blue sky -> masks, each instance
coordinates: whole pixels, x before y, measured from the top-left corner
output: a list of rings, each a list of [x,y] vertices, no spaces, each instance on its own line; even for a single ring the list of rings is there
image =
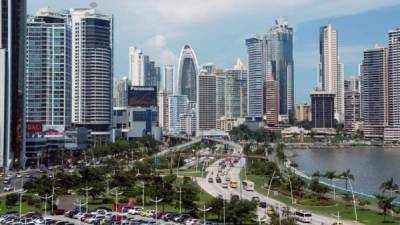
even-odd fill
[[[345,77],[356,75],[358,71],[358,65],[362,58],[362,49],[371,48],[374,44],[387,45],[387,30],[400,27],[400,4],[398,0],[287,0],[278,2],[273,0],[103,0],[96,0],[100,12],[114,15],[115,35],[115,51],[115,77],[121,77],[127,74],[128,68],[128,46],[136,46],[140,48],[160,65],[167,63],[177,63],[177,58],[183,45],[187,43],[191,45],[195,51],[200,64],[211,62],[222,68],[230,68],[239,56],[246,63],[246,51],[244,43],[244,38],[266,31],[273,23],[275,18],[288,15],[289,23],[295,28],[294,47],[295,75],[295,93],[296,103],[309,101],[309,92],[316,86],[316,68],[319,59],[318,52],[319,26],[332,22],[338,31],[340,61],[345,64]],[[33,13],[40,7],[49,7],[56,10],[78,7],[88,7],[91,1],[83,0],[28,0],[28,12]]]

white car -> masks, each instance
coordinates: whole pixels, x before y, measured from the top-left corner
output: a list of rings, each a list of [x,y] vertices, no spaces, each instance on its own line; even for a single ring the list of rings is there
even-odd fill
[[[9,185],[5,186],[5,188],[4,186],[3,191],[8,192],[8,191],[12,191],[14,189]]]
[[[222,185],[222,188],[228,188],[228,183],[224,182]]]
[[[128,212],[128,214],[136,215],[140,215],[143,210],[143,208],[141,207],[134,207],[133,209],[129,209]]]
[[[104,219],[106,217],[103,215],[97,215],[95,216],[94,216],[88,219],[86,222],[91,224],[98,220]]]
[[[198,219],[196,219],[192,218],[192,219],[187,220],[185,224],[186,225],[196,225],[201,223],[202,222]]]
[[[17,178],[21,178],[23,176],[19,173],[17,173],[16,176]]]

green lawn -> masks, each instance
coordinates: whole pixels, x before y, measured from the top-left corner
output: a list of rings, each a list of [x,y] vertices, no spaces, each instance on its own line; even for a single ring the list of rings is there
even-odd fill
[[[335,206],[311,206],[295,205],[296,208],[300,208],[308,211],[330,216],[335,217],[339,211],[342,219],[349,220],[354,220],[354,209],[352,205],[346,205],[342,203],[337,202]],[[368,225],[384,225],[392,223],[393,224],[400,224],[400,218],[387,217],[388,222],[384,223],[383,220],[383,216],[378,213],[369,210],[363,209],[357,209],[358,219],[361,223]],[[260,193],[267,196],[267,190],[263,186],[267,179],[266,177],[254,175],[247,175],[247,179],[253,181],[255,184],[255,190]],[[275,195],[273,192],[270,192],[270,197],[286,204],[291,205],[291,197],[280,194]],[[241,178],[243,175],[241,172]]]

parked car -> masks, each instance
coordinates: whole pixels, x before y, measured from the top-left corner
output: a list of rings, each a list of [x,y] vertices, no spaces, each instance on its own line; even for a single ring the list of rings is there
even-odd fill
[[[128,210],[128,214],[136,215],[140,215],[142,213],[143,209],[142,207],[135,207],[133,208]]]
[[[267,207],[267,203],[262,201],[260,203],[259,201],[259,206],[262,208],[266,208]]]

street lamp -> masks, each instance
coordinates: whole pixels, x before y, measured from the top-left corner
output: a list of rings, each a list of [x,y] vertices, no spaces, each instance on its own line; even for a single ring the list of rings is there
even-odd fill
[[[144,193],[145,189],[145,184],[143,180],[141,183],[143,185],[139,186],[139,185],[136,186],[142,188],[142,207],[144,210],[145,198],[145,191]]]
[[[158,224],[158,203],[164,200],[161,198],[162,199],[158,199],[157,195],[155,201],[154,199],[150,199],[153,203],[154,201],[156,205],[155,214],[156,225]]]
[[[268,184],[267,198],[269,201],[269,195],[272,184],[273,179],[275,178],[279,178],[279,176],[274,177],[276,176],[275,175],[276,171],[274,171],[271,177],[271,179],[269,185]]]
[[[355,216],[355,220],[358,221],[357,209],[356,205],[356,201],[353,189],[352,184],[350,179],[348,179],[350,186],[352,194],[353,202],[354,212]]]
[[[179,210],[180,216],[182,213],[182,209],[181,211],[182,207],[182,191],[183,193],[182,188],[180,185],[179,191],[176,192],[179,193]]]
[[[86,205],[87,203],[86,213],[88,213],[89,203],[89,196],[88,195],[89,191],[93,189],[92,187],[85,187],[87,188],[82,188],[86,193]]]
[[[47,193],[46,192],[45,196],[38,196],[43,199],[44,199],[44,203],[45,211],[44,217],[46,217],[47,213],[47,200],[53,197],[52,195],[50,196],[49,197]]]
[[[19,198],[20,196],[19,201],[19,216],[21,220],[22,212],[22,197],[25,192],[26,194],[26,190],[22,190],[18,193],[20,194]]]
[[[111,192],[111,194],[115,194],[115,213],[117,213],[118,197],[119,196],[123,194],[123,192],[118,192],[118,187],[117,189],[116,187],[114,192]]]
[[[198,208],[198,210],[203,212],[203,225],[206,225],[206,212],[210,211],[212,208],[213,207],[210,207],[206,209],[206,205],[204,203],[203,209]]]

